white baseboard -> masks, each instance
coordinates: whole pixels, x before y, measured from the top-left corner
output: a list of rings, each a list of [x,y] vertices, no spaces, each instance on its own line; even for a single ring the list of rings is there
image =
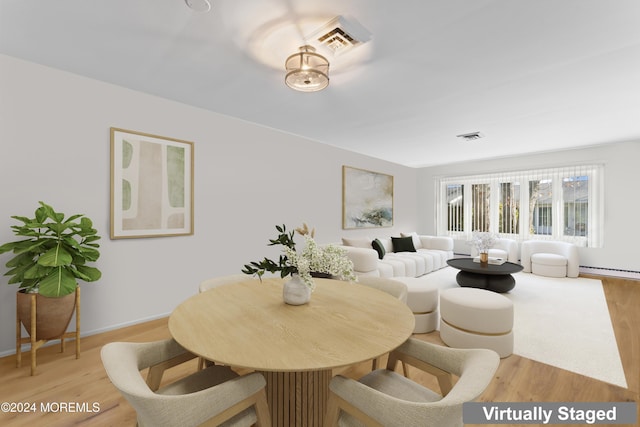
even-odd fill
[[[81,338],[118,329],[166,317],[170,316],[170,313],[164,313],[144,318],[109,326],[108,327],[91,330],[85,332],[81,330]],[[13,349],[0,352],[0,357],[4,357],[16,354],[15,348]],[[46,343],[43,347],[54,345],[59,345],[59,340],[52,340]],[[29,344],[25,344],[21,347],[23,352],[27,352],[31,349]]]
[[[585,266],[579,266],[579,272],[584,274],[588,274],[617,277],[633,279],[640,280],[640,272],[638,271],[627,270]]]
[[[632,279],[636,280],[640,280],[640,271],[627,270],[621,269],[606,268],[602,267],[580,266],[579,269],[579,273],[615,277]],[[459,253],[455,253],[453,257],[468,257],[471,255]]]

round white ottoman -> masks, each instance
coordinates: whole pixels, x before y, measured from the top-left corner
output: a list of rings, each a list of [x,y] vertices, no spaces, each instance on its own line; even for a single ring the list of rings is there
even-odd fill
[[[502,359],[512,354],[514,338],[512,333],[514,313],[512,301],[503,295],[491,291],[474,288],[453,288],[442,292],[440,296],[440,336],[444,343],[451,347],[458,348],[486,348],[496,351]]]
[[[414,333],[428,333],[437,329],[438,319],[438,287],[434,285],[430,285],[420,278],[400,277],[395,277],[392,279],[404,283],[407,287],[407,305],[412,311],[415,317],[415,324]]]
[[[564,256],[550,253],[535,253],[531,255],[531,270],[533,274],[550,277],[567,277],[567,260]]]

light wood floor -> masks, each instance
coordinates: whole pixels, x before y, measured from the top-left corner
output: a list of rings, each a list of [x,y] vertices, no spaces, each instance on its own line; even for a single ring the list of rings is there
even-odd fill
[[[0,402],[36,403],[36,413],[0,413],[0,426],[135,426],[135,413],[108,380],[100,362],[99,351],[105,343],[115,341],[151,341],[169,337],[166,318],[88,337],[82,338],[82,354],[79,360],[75,359],[73,345],[68,345],[65,354],[59,354],[59,345],[38,350],[38,370],[34,377],[29,376],[29,353],[23,355],[23,367],[16,369],[14,355],[0,359]],[[494,380],[479,400],[502,402],[533,401],[560,402],[580,401],[601,402],[640,401],[640,281],[589,276],[602,279],[628,385],[625,389],[514,355],[502,360]],[[100,411],[87,413],[52,412],[44,413],[39,410],[41,402],[58,404],[66,402],[85,403],[90,407],[96,402]],[[358,377],[368,370],[370,362],[340,371],[343,375]],[[428,386],[433,382],[417,371],[410,371],[411,378]],[[439,336],[437,332],[415,336],[430,342],[441,343]],[[173,374],[177,376],[196,368],[195,361]]]

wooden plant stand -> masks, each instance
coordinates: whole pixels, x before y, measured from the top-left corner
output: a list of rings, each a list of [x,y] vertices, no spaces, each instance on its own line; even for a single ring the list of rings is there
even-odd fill
[[[16,309],[16,367],[21,367],[22,352],[21,349],[22,344],[30,344],[31,364],[30,376],[34,376],[36,368],[36,353],[39,348],[49,341],[59,339],[61,343],[61,352],[65,352],[65,338],[75,338],[75,343],[76,359],[80,358],[80,287],[76,287],[75,302],[76,326],[75,331],[65,332],[61,335],[53,338],[37,340],[37,324],[36,317],[37,311],[36,294],[30,294],[30,311],[31,325],[29,333],[29,337],[21,337],[22,326],[18,309]]]

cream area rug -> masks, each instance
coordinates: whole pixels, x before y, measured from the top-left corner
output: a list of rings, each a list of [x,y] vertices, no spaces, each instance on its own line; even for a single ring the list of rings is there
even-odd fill
[[[508,293],[501,294],[514,302],[514,354],[626,388],[627,385],[601,281],[587,278],[549,278],[521,272],[513,275],[517,282],[515,288]],[[437,286],[442,290],[458,286],[455,279],[458,270],[450,266],[422,277],[422,279]]]

